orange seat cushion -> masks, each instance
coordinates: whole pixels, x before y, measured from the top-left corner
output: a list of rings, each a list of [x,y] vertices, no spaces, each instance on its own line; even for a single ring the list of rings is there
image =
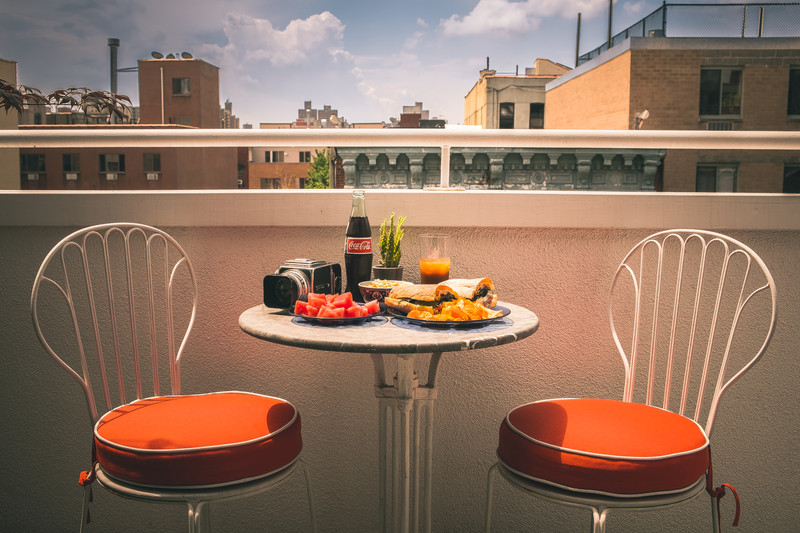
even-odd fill
[[[600,399],[560,399],[536,402],[520,406],[511,411],[501,425],[498,452],[499,459],[508,467],[526,477],[574,490],[628,496],[675,492],[689,487],[703,476],[709,465],[708,439],[701,427],[692,420],[662,409],[637,403]]]
[[[295,460],[302,448],[299,413],[292,404],[282,399],[242,392],[222,392],[207,394],[180,396],[162,396],[134,401],[106,413],[95,425],[94,436],[98,463],[107,474],[122,481],[156,487],[220,485],[263,476],[283,469]]]

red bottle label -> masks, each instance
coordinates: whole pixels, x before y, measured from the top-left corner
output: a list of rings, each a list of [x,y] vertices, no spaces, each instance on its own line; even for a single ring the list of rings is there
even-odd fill
[[[367,254],[372,253],[372,244],[371,237],[364,238],[356,237],[346,237],[345,253],[354,254]]]

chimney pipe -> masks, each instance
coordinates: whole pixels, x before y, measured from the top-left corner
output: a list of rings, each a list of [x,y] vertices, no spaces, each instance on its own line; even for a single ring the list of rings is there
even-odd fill
[[[111,93],[116,94],[117,92],[117,52],[120,42],[119,38],[108,38],[108,45],[110,49],[110,89]]]
[[[110,92],[114,95],[118,94],[117,85],[118,70],[117,67],[117,53],[120,42],[119,38],[108,38],[108,45],[110,49]],[[111,124],[115,124],[117,121],[114,113],[109,113],[109,120]],[[116,100],[113,101],[116,107]]]

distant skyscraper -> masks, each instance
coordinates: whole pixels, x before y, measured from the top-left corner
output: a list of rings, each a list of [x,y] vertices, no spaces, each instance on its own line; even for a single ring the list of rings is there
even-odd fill
[[[229,99],[225,101],[224,108],[220,108],[220,127],[224,129],[239,129],[240,125],[239,118],[234,115],[232,111],[232,104]]]

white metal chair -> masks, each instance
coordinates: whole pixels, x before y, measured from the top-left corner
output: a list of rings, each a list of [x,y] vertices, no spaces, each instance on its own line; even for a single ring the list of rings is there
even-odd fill
[[[713,531],[719,531],[719,500],[730,485],[713,486],[709,438],[719,403],[726,390],[761,358],[773,334],[777,318],[775,282],[760,257],[744,244],[720,234],[701,230],[673,230],[656,233],[639,242],[620,264],[611,285],[609,317],[613,337],[625,369],[623,400],[559,399],[535,402],[514,408],[501,424],[497,463],[489,469],[486,500],[485,531],[490,531],[494,479],[497,472],[514,487],[549,500],[593,510],[592,532],[605,531],[608,513],[613,509],[639,510],[676,505],[690,500],[706,490],[711,496]],[[737,503],[735,524],[738,520],[738,495],[733,491]]]
[[[185,252],[171,236],[156,228],[130,222],[92,226],[72,233],[50,250],[37,273],[31,294],[31,309],[34,328],[47,353],[80,384],[86,398],[93,429],[92,467],[80,476],[84,491],[81,531],[87,522],[91,483],[94,479],[111,492],[126,497],[153,501],[182,502],[188,506],[189,532],[209,530],[209,503],[248,496],[278,485],[298,468],[304,473],[312,531],[316,530],[309,473],[299,456],[302,445],[299,414],[290,402],[277,398],[239,391],[181,396],[180,366],[198,306],[195,273]]]

